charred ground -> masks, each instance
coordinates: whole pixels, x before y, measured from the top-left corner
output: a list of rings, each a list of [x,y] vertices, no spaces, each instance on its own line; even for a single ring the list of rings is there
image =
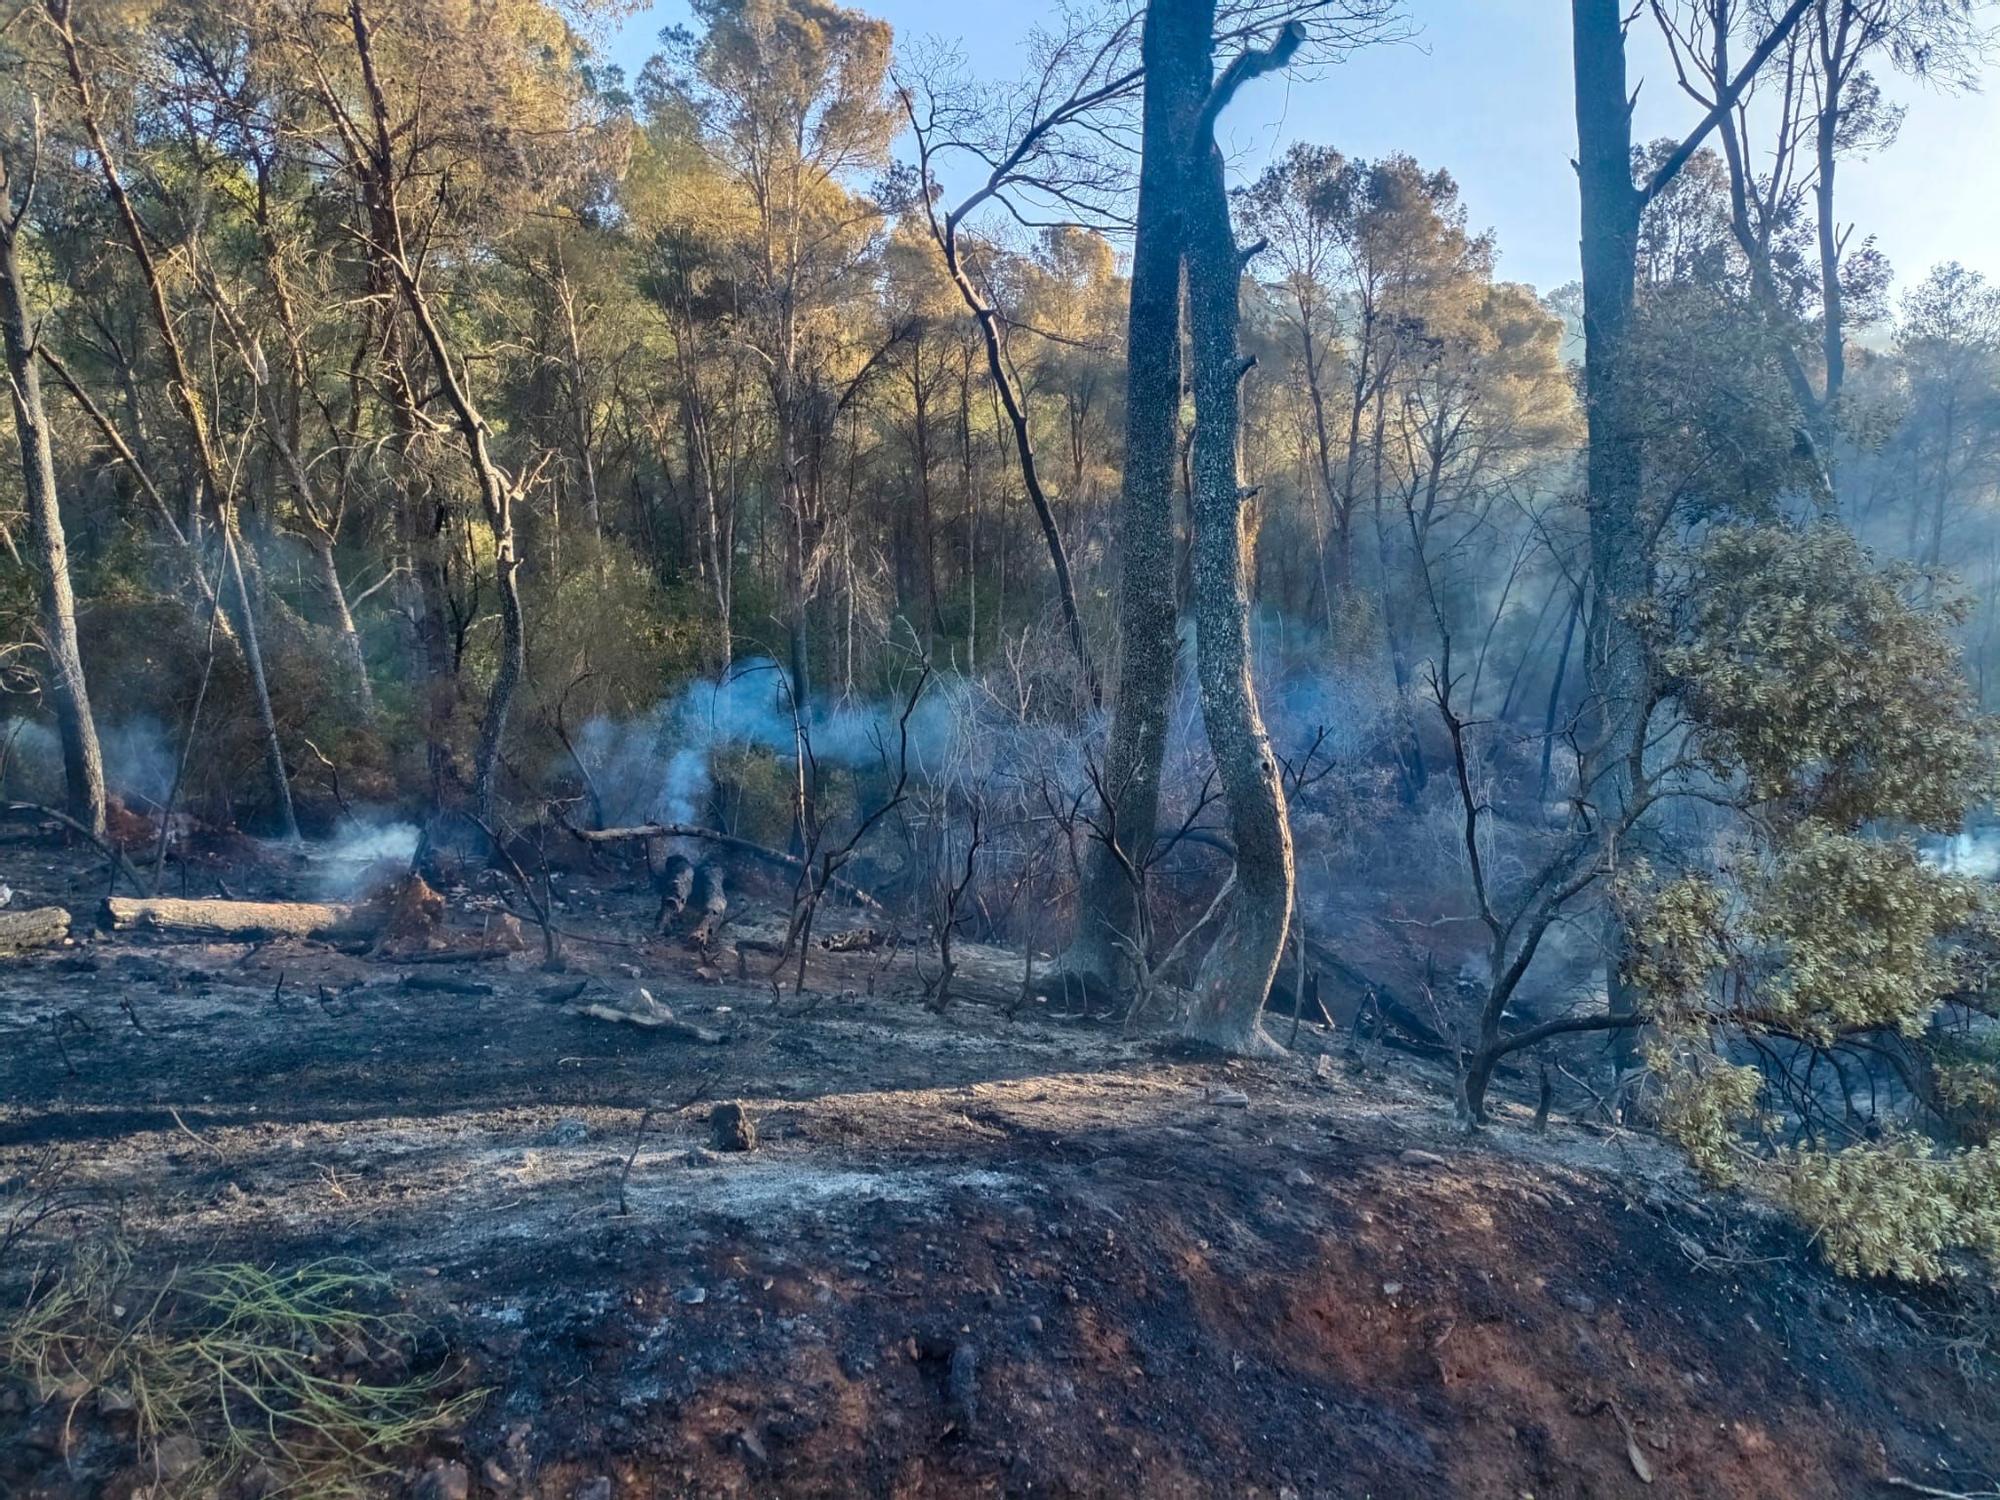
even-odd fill
[[[1,972],[0,1180],[61,1156],[73,1198],[5,1267],[12,1299],[51,1239],[115,1232],[144,1262],[361,1260],[431,1332],[415,1353],[489,1394],[451,1440],[400,1457],[403,1484],[435,1496],[849,1495],[1813,1496],[1885,1494],[1895,1478],[1960,1492],[1990,1488],[2000,1434],[1982,1366],[1991,1305],[1961,1292],[1915,1298],[1831,1278],[1796,1233],[1751,1204],[1699,1194],[1671,1154],[1647,1137],[1558,1113],[1541,1134],[1520,1102],[1474,1142],[1452,1128],[1447,1080],[1418,1059],[1311,1027],[1297,1059],[1273,1065],[1210,1061],[1113,1026],[1068,1022],[1035,1005],[1007,1020],[1008,985],[971,978],[944,1018],[925,1011],[912,954],[818,951],[807,1002],[738,974],[733,942],[773,919],[751,889],[714,955],[642,938],[654,899],[634,874],[608,863],[567,882],[568,974],[541,973],[534,953],[499,961],[395,965],[300,939],[217,944],[95,933]],[[16,1385],[0,1405],[0,1491],[48,1499],[131,1494],[146,1483],[115,1416],[75,1414]],[[95,863],[15,844],[0,869],[21,896],[87,913],[104,886]],[[642,986],[719,1045],[584,1018],[560,1000],[581,980],[614,1001]],[[198,874],[242,894],[300,895],[312,868],[239,848]],[[751,1154],[712,1151],[707,1112],[719,1099],[744,1103],[761,1138]],[[446,892],[455,942],[490,929],[496,897],[477,882]]]

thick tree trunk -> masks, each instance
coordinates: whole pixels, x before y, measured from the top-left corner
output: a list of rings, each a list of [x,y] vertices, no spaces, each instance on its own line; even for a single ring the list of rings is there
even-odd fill
[[[1187,283],[1196,420],[1193,443],[1193,596],[1198,640],[1198,672],[1205,727],[1225,795],[1236,856],[1236,890],[1228,914],[1197,975],[1185,1029],[1188,1036],[1241,1054],[1278,1051],[1261,1027],[1261,1014],[1283,953],[1294,901],[1294,856],[1284,792],[1252,677],[1247,512],[1238,474],[1239,384],[1246,370],[1238,343],[1242,259],[1232,233],[1222,154],[1209,133],[1191,143]],[[1214,0],[1154,0],[1184,6],[1201,17],[1204,30],[1212,29]]]
[[[102,759],[81,658],[65,534],[59,507],[50,435],[34,351],[34,338],[23,293],[17,251],[20,215],[12,214],[4,193],[5,173],[0,170],[0,339],[4,340],[14,419],[20,448],[27,518],[39,565],[39,628],[50,663],[46,690],[57,721],[64,761],[67,813],[99,838],[105,829],[105,789]]]
[[[1627,369],[1642,191],[1634,184],[1622,9],[1619,0],[1573,0],[1586,362],[1588,522],[1591,596],[1584,656],[1588,698],[1581,796],[1601,828],[1623,827],[1636,789],[1648,679],[1647,657],[1633,611],[1651,592],[1650,549],[1643,522],[1641,437]],[[1607,912],[1607,992],[1613,1013],[1631,1014],[1637,999],[1622,979],[1625,936],[1615,913]]]
[[[1124,946],[1141,940],[1140,891],[1128,871],[1144,869],[1157,823],[1161,772],[1175,671],[1175,548],[1173,496],[1181,392],[1180,271],[1185,234],[1186,147],[1210,87],[1211,40],[1201,18],[1184,1],[1149,6],[1141,39],[1145,69],[1141,166],[1128,315],[1126,433],[1118,530],[1123,554],[1119,599],[1120,659],[1114,710],[1102,772],[1101,832],[1117,840],[1118,853],[1094,837],[1084,851],[1076,936],[1049,982],[1072,990],[1114,991],[1124,965]]]

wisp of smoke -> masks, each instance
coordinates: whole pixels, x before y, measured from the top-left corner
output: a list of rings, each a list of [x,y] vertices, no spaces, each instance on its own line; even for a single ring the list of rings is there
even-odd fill
[[[719,749],[757,747],[788,758],[795,753],[800,729],[791,711],[781,668],[766,658],[736,663],[720,680],[694,682],[637,720],[617,723],[601,718],[585,724],[576,749],[603,798],[605,817],[615,823],[704,821],[712,785],[712,757]],[[896,759],[904,702],[846,703],[813,708],[801,726],[814,758],[821,764],[862,767]],[[909,727],[912,767],[942,756],[957,728],[953,694],[935,684],[911,716]]]
[[[131,808],[145,812],[159,811],[172,790],[176,761],[171,739],[163,725],[147,715],[126,720],[100,723],[99,736],[107,789]],[[54,728],[36,720],[15,721],[8,767],[10,783],[30,800],[52,802],[60,800],[64,774],[60,742]]]
[[[312,856],[318,867],[314,883],[318,899],[333,901],[351,900],[366,894],[391,869],[407,866],[416,851],[420,830],[411,823],[366,817],[356,819],[343,834],[316,847]]]

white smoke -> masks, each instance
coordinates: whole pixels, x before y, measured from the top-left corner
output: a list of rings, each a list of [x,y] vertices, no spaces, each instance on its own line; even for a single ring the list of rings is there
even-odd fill
[[[98,733],[107,789],[136,811],[152,813],[162,809],[172,789],[177,759],[171,738],[159,720],[142,715],[130,719],[100,723]],[[0,738],[12,737],[7,760],[7,781],[24,800],[52,803],[61,801],[64,773],[60,741],[54,727],[36,720],[16,720]]]
[[[857,768],[896,763],[906,700],[816,706],[799,719],[791,711],[784,672],[774,662],[761,658],[737,663],[719,680],[693,682],[640,719],[620,723],[597,718],[584,726],[576,748],[604,803],[604,814],[612,823],[699,823],[708,820],[715,753],[732,748],[760,748],[790,759],[798,751],[801,734],[818,764]],[[957,731],[959,695],[943,680],[933,682],[909,718],[911,768],[937,758]]]
[[[313,882],[318,900],[353,900],[408,866],[415,853],[420,832],[417,825],[365,815],[355,819],[339,836],[314,846],[310,853],[316,874]]]

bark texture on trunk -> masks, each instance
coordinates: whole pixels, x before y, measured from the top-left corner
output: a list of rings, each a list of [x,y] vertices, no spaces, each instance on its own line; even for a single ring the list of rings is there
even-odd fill
[[[61,944],[69,936],[70,914],[61,907],[43,907],[16,912],[0,912],[0,953],[14,953]]]
[[[1635,792],[1635,764],[1648,676],[1645,648],[1631,612],[1651,591],[1650,551],[1642,526],[1642,446],[1627,373],[1642,195],[1632,175],[1632,138],[1622,13],[1618,0],[1574,0],[1573,10],[1586,362],[1588,525],[1591,582],[1584,655],[1589,713],[1581,794],[1601,827],[1621,826]],[[1607,989],[1613,1013],[1630,1014],[1636,998],[1622,981],[1623,931],[1614,914],[1607,914]]]
[[[0,341],[4,343],[14,421],[20,449],[26,512],[40,574],[38,625],[49,663],[46,691],[56,718],[63,755],[67,813],[99,838],[105,830],[105,791],[103,765],[81,657],[65,533],[59,507],[51,441],[34,348],[35,338],[23,292],[18,255],[18,237],[29,204],[24,199],[16,210],[9,202],[5,164],[0,162]]]
[[[1155,4],[1148,9],[1141,43],[1145,67],[1141,170],[1129,300],[1125,460],[1121,485],[1119,534],[1123,555],[1118,606],[1120,653],[1114,708],[1101,779],[1107,804],[1100,812],[1104,833],[1115,834],[1123,859],[1095,837],[1084,850],[1076,936],[1049,982],[1070,989],[1114,991],[1125,966],[1125,945],[1142,940],[1138,889],[1127,870],[1144,868],[1157,824],[1161,772],[1177,655],[1173,493],[1181,392],[1180,273],[1185,236],[1187,146],[1209,88],[1210,39],[1194,6]]]
[[[1250,626],[1250,545],[1246,501],[1238,473],[1239,387],[1247,368],[1239,347],[1239,302],[1244,259],[1234,242],[1221,153],[1209,125],[1190,146],[1186,266],[1196,420],[1192,450],[1193,602],[1197,628],[1198,674],[1205,727],[1225,796],[1236,855],[1236,892],[1218,935],[1198,971],[1185,1029],[1189,1036],[1236,1053],[1278,1051],[1261,1027],[1261,1014],[1284,950],[1294,902],[1294,855],[1284,791],[1252,677]],[[1214,0],[1154,0],[1195,13],[1203,34],[1213,34]],[[1255,64],[1258,72],[1282,65],[1287,45],[1283,38]],[[1209,122],[1226,96],[1203,113]],[[1227,74],[1217,90],[1232,86]]]

